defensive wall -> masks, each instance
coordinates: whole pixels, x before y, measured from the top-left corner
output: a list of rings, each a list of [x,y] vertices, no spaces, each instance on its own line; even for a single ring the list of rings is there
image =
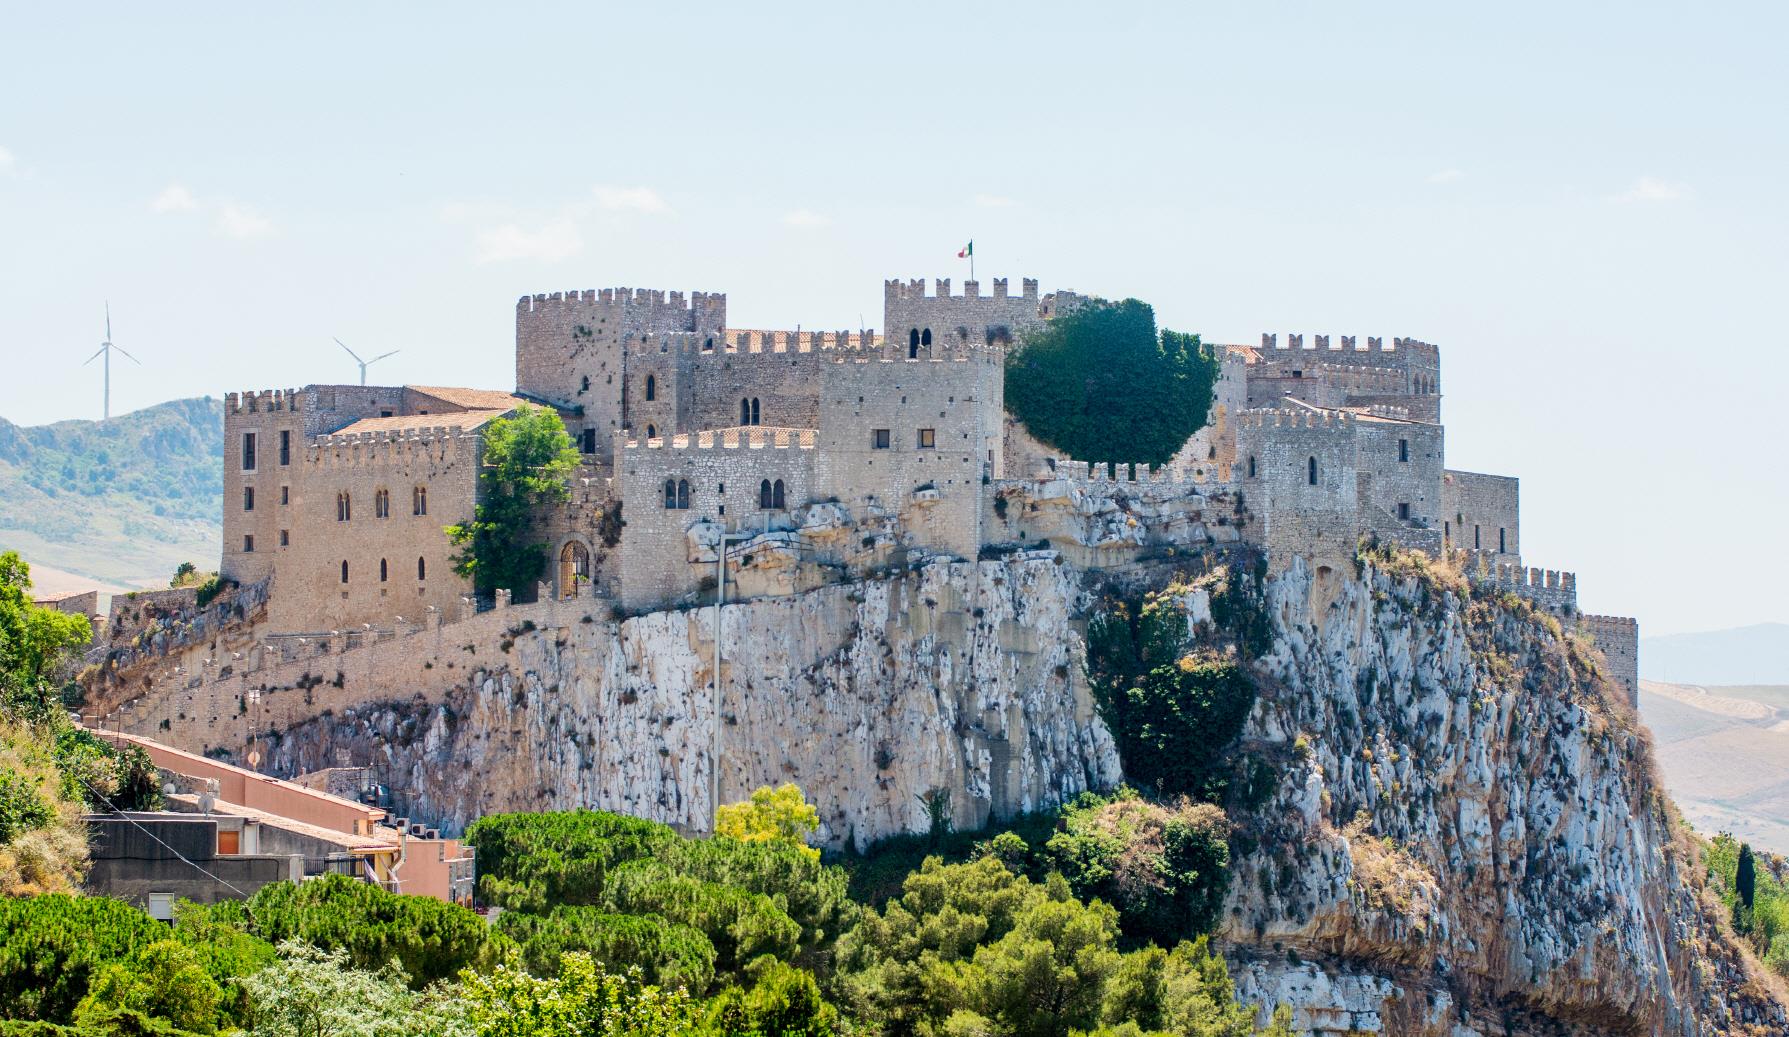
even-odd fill
[[[1584,614],[1578,617],[1578,628],[1588,633],[1609,664],[1609,674],[1627,693],[1630,705],[1638,709],[1638,625],[1634,618]]]
[[[1304,333],[1288,333],[1283,343],[1277,333],[1263,333],[1259,353],[1260,370],[1253,376],[1262,380],[1263,392],[1285,392],[1289,382],[1307,381],[1295,394],[1321,406],[1364,406],[1394,404],[1408,406],[1413,420],[1440,423],[1440,370],[1439,347],[1411,338],[1393,338],[1388,347],[1383,337],[1369,336],[1363,346],[1357,336],[1312,335],[1307,346]],[[1341,396],[1341,403],[1318,402],[1325,389]],[[1361,375],[1342,377],[1341,369],[1365,368]],[[1256,406],[1271,405],[1264,399],[1255,401]],[[1394,375],[1387,383],[1385,371]]]

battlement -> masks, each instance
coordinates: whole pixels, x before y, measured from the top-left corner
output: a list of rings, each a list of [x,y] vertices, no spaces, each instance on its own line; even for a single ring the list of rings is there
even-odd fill
[[[1551,609],[1576,609],[1576,573],[1510,564],[1486,565],[1481,555],[1477,569],[1469,574],[1475,583],[1532,600]]]
[[[468,429],[455,426],[433,426],[422,428],[412,428],[354,433],[335,433],[316,436],[307,446],[314,453],[332,449],[353,448],[371,448],[385,446],[401,446],[418,447],[445,442],[452,444],[468,440],[477,440],[481,434],[478,429]]]
[[[295,389],[272,389],[225,394],[225,414],[235,415],[246,413],[287,411],[296,412],[301,409],[299,391]]]
[[[557,306],[572,305],[635,306],[696,312],[725,305],[726,293],[692,291],[686,299],[685,292],[620,287],[614,288],[577,290],[520,296],[517,306],[519,313],[536,312]]]
[[[1298,408],[1262,408],[1242,412],[1236,417],[1240,426],[1250,428],[1325,428],[1344,429],[1354,426],[1356,419],[1352,413],[1339,411],[1313,410]]]
[[[934,280],[934,294],[927,295],[925,278],[903,281],[896,279],[885,280],[885,301],[942,300],[946,299],[969,300],[984,298],[1003,300],[1010,298],[1008,278],[995,278],[992,282],[992,296],[980,295],[980,282],[973,280],[964,281],[962,296],[952,295],[950,278]],[[1039,296],[1038,279],[1023,278],[1020,299],[1036,302]]]
[[[797,331],[727,328],[718,336],[689,336],[685,338],[698,342],[697,351],[706,352],[723,351],[729,353],[803,353],[831,350],[856,350],[873,349],[885,341],[872,328],[859,331]]]
[[[724,429],[686,433],[648,439],[630,437],[628,432],[616,432],[617,454],[623,449],[673,450],[680,451],[725,449],[791,449],[812,450],[816,445],[817,432],[813,429],[760,426],[740,426]]]

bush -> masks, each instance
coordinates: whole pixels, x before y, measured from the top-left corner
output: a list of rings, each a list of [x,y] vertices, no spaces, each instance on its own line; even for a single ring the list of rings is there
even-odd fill
[[[1109,599],[1104,610],[1088,625],[1086,665],[1089,683],[1103,719],[1115,738],[1128,780],[1158,796],[1191,795],[1215,800],[1223,794],[1222,766],[1225,753],[1238,736],[1255,700],[1254,683],[1236,659],[1193,644],[1182,599],[1190,587],[1176,584],[1136,599]]]
[[[194,926],[225,924],[273,944],[295,938],[324,949],[344,949],[355,966],[376,971],[395,961],[417,986],[454,976],[462,969],[491,961],[498,953],[484,920],[466,908],[425,897],[396,894],[344,875],[331,874],[297,885],[285,881],[264,886],[245,902],[228,901],[206,908],[192,908],[189,916]]]
[[[1218,807],[1184,800],[1165,806],[1149,803],[1126,790],[1108,800],[1089,794],[1062,813],[1062,828],[1045,846],[1046,859],[1061,871],[1078,897],[1102,899],[1118,908],[1124,933],[1132,938],[1167,942],[1207,933],[1218,923],[1229,876],[1228,820]]]
[[[566,953],[584,953],[611,970],[638,968],[646,981],[666,988],[681,987],[695,991],[705,991],[713,980],[716,954],[713,944],[698,930],[657,917],[639,917],[609,912],[597,907],[560,905],[545,914],[503,912],[495,927],[519,947],[523,966],[537,976],[558,975]]]
[[[1200,343],[1198,336],[1163,330],[1158,336],[1152,307],[1132,298],[1116,303],[1091,299],[1076,310],[1057,316],[1009,355],[1005,377],[1005,405],[1039,439],[1083,461],[1166,463],[1209,416],[1218,369],[1216,355]]]

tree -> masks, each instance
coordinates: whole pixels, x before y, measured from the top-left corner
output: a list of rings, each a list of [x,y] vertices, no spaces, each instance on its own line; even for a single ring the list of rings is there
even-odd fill
[[[278,961],[245,979],[253,1016],[253,1033],[270,1037],[409,1037],[418,1033],[442,1037],[470,1037],[474,1030],[449,989],[422,993],[412,992],[406,975],[394,961],[375,973],[353,968],[344,949],[322,950],[297,939],[280,943]]]
[[[806,846],[806,838],[818,828],[817,810],[808,803],[799,787],[791,782],[773,790],[767,786],[754,790],[749,801],[721,806],[717,809],[715,831],[716,836],[747,842],[781,841],[799,846],[817,861],[820,855],[818,849]]]
[[[711,1029],[723,1035],[780,1035],[784,1037],[832,1037],[838,1026],[838,1011],[824,1000],[813,975],[807,971],[767,957],[753,963],[749,970],[754,980],[751,988],[729,987],[711,1002],[707,1013]]]
[[[487,974],[467,973],[463,978],[463,996],[467,1003],[467,1016],[479,1037],[669,1037],[694,1032],[699,1025],[697,1006],[683,990],[667,991],[644,983],[636,970],[619,976],[602,970],[585,954],[567,954],[556,977],[539,979],[512,965],[504,965]]]
[[[88,618],[34,605],[29,596],[30,584],[29,567],[15,551],[0,552],[0,702],[34,720],[56,710],[60,699],[51,693],[51,685],[62,665],[91,640],[91,626]]]
[[[1754,909],[1756,892],[1756,874],[1754,856],[1748,844],[1742,844],[1738,855],[1735,885],[1739,900],[1746,910],[1750,911]]]
[[[1218,921],[1229,879],[1229,821],[1217,806],[1182,799],[1166,805],[1147,802],[1128,789],[1109,799],[1087,793],[1061,813],[1061,829],[1048,840],[1044,851],[1049,862],[1063,873],[1078,897],[1102,899],[1118,908],[1125,933],[1132,938],[1150,937],[1166,944],[1210,931]]]
[[[535,518],[539,507],[569,500],[569,479],[580,458],[556,411],[524,404],[517,406],[513,417],[495,419],[484,427],[483,458],[478,480],[479,499],[472,522],[444,527],[446,534],[460,552],[453,557],[456,574],[472,579],[480,593],[503,588],[529,596],[546,563],[546,545],[534,537]]]
[[[176,568],[169,584],[170,588],[179,589],[197,581],[197,568],[194,562],[188,561],[182,561]]]
[[[1208,419],[1218,370],[1217,358],[1194,335],[1157,330],[1152,307],[1133,298],[1115,303],[1095,299],[1053,319],[1009,356],[1005,378],[1005,405],[1039,439],[1082,461],[1166,463]]]

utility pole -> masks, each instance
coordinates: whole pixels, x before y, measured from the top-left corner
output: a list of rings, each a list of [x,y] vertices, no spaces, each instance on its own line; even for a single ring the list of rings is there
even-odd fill
[[[724,695],[722,690],[723,638],[723,608],[725,601],[726,571],[726,554],[729,543],[738,543],[749,539],[755,534],[726,532],[723,527],[717,549],[717,596],[715,600],[713,672],[713,725],[711,731],[711,770],[709,822],[711,835],[715,829],[720,801],[721,763]]]

